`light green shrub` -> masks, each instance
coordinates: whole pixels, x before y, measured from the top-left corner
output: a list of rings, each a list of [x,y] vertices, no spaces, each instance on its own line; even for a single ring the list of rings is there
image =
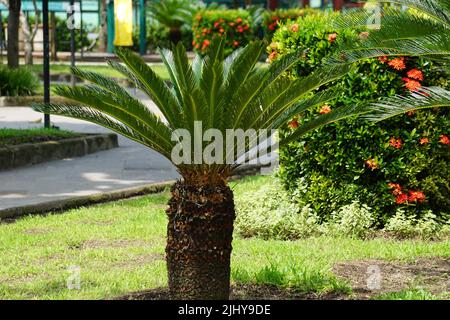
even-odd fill
[[[438,217],[430,210],[429,210],[419,218],[418,218],[413,215],[407,215],[404,209],[398,209],[393,217],[388,220],[384,230],[391,233],[396,236],[401,238],[412,237],[419,237],[425,239],[438,238],[447,237],[450,233],[450,218],[445,222],[439,221]]]
[[[361,204],[357,201],[353,201],[351,204],[343,206],[339,210],[335,211],[331,214],[331,221],[323,224],[324,233],[342,236],[346,236],[359,238],[363,238],[370,233],[375,220],[372,209],[366,205]]]
[[[273,180],[273,182],[264,186],[255,192],[248,193],[241,197],[236,199],[236,208],[237,212],[236,227],[237,231],[241,236],[248,237],[257,236],[262,238],[291,239],[303,238],[315,235],[319,233],[319,219],[313,210],[308,206],[301,208],[296,204],[292,202],[278,180]]]

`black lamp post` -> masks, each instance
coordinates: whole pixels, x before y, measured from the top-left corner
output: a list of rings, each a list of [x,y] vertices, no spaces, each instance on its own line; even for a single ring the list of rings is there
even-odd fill
[[[48,0],[43,0],[42,3],[43,25],[43,64],[44,86],[44,103],[50,103],[50,81],[49,58],[49,32],[48,9]],[[50,123],[50,114],[44,114],[44,128],[50,128],[51,124]]]

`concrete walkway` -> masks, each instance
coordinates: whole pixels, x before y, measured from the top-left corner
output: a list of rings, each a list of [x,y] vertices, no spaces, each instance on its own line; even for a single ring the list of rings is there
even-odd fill
[[[99,152],[83,157],[50,162],[8,171],[0,171],[0,210],[13,207],[34,204],[76,196],[93,194],[175,179],[178,175],[171,163],[165,158],[147,148],[120,136],[119,141],[120,148]],[[0,128],[25,128],[42,127],[42,114],[34,112],[30,108],[15,107],[11,108],[0,108]],[[108,130],[93,124],[64,117],[52,116],[52,123],[62,129],[89,133],[108,132]],[[150,100],[145,102],[152,107]]]

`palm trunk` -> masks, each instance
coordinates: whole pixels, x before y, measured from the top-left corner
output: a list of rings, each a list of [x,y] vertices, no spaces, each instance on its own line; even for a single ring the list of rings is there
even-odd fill
[[[171,28],[169,32],[169,38],[171,42],[171,43],[176,44],[182,40],[182,34],[181,29],[177,28]]]
[[[166,255],[170,291],[172,299],[228,299],[230,288],[230,256],[232,248],[232,237],[235,214],[233,194],[229,186],[207,186],[203,187],[188,185],[183,182],[178,182],[171,188],[172,195],[167,212],[169,220],[168,225]]]

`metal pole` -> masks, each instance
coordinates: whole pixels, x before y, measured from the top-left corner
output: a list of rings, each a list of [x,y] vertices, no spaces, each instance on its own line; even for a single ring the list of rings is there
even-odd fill
[[[3,64],[3,31],[3,23],[2,12],[0,9],[0,64]]]
[[[43,25],[43,51],[44,49],[43,55],[44,61],[43,65],[44,83],[44,103],[50,103],[50,86],[49,53],[49,31],[48,8],[48,0],[43,0],[42,3]],[[44,114],[44,128],[50,128],[50,114]]]
[[[82,1],[80,0],[80,33],[81,49],[81,57],[83,60],[84,55],[83,42],[83,12]]]
[[[72,28],[70,30],[70,40],[71,60],[71,66],[72,68],[75,67],[75,28],[73,25]],[[72,9],[70,14],[69,15],[69,20],[71,15],[74,19],[75,14],[74,3],[75,5],[75,0],[70,0],[70,5]],[[71,75],[71,85],[74,86],[75,86],[75,77],[72,72]],[[73,21],[75,20],[70,20]]]

